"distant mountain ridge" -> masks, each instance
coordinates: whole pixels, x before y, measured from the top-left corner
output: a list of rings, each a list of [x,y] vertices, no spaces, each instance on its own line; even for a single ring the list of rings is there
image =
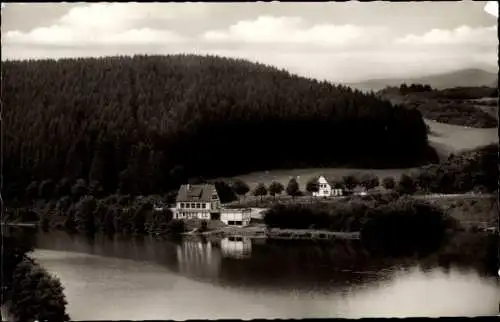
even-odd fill
[[[480,69],[464,69],[456,71],[420,77],[403,78],[373,79],[355,83],[348,83],[347,85],[356,89],[363,90],[368,90],[378,91],[390,86],[398,86],[404,83],[427,84],[436,89],[441,89],[457,87],[497,86],[498,80],[498,74]]]

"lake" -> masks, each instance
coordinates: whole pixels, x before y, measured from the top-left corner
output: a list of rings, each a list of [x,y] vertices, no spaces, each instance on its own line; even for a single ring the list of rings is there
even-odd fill
[[[488,256],[496,256],[487,245],[492,239],[483,234],[462,234],[451,239],[435,253],[406,256],[375,255],[367,251],[359,240],[339,240],[332,242],[321,242],[254,240],[238,237],[210,241],[192,237],[179,240],[157,240],[147,237],[96,236],[92,238],[60,232],[38,233],[35,256],[46,269],[60,278],[68,301],[68,312],[73,320],[221,319],[230,318],[246,319],[265,318],[309,318],[336,317],[340,318],[437,316],[481,316],[499,314],[500,288],[497,278],[485,269]]]

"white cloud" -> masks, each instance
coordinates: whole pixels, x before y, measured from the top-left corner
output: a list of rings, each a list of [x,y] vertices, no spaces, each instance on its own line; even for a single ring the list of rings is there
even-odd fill
[[[8,31],[2,38],[2,42],[13,44],[28,45],[33,45],[82,47],[93,45],[101,46],[124,45],[148,45],[175,43],[181,43],[185,41],[183,37],[171,31],[165,30],[155,30],[147,28],[135,29],[131,29],[122,31],[118,30],[113,32],[107,31],[98,31],[83,29],[72,28],[62,25],[53,25],[55,26],[37,28],[27,33],[23,33],[18,31]]]
[[[207,13],[208,6],[201,4],[149,4],[127,3],[97,3],[73,8],[52,26],[36,28],[28,32],[8,31],[2,36],[2,42],[8,44],[73,46],[77,47],[93,45],[133,45],[178,43],[186,40],[181,35],[169,30],[155,30],[150,28],[136,27],[137,25],[144,24],[150,19],[164,20],[195,19]]]
[[[432,29],[432,30],[422,35],[408,35],[405,37],[397,39],[396,42],[400,44],[415,45],[419,46],[424,45],[492,45],[496,46],[498,44],[497,31],[497,26],[473,28],[466,26],[462,26],[452,30]]]
[[[225,30],[213,30],[205,32],[202,36],[202,39],[213,43],[222,43],[227,42],[253,44],[306,44],[324,46],[346,46],[360,44],[366,45],[375,42],[384,42],[384,36],[389,30],[383,27],[377,26],[371,26],[363,27],[352,25],[316,24],[308,27],[306,23],[301,17],[283,17],[261,16],[254,20],[241,21],[231,26]]]
[[[437,73],[459,68],[483,66],[496,63],[498,42],[496,26],[477,28],[465,26],[451,30],[434,29],[419,35],[399,35],[398,31],[381,26],[339,25],[324,23],[311,23],[303,18],[295,16],[259,16],[252,20],[242,20],[229,26],[197,33],[198,36],[188,36],[187,29],[195,24],[199,30],[213,22],[217,18],[210,15],[213,5],[200,3],[143,4],[131,3],[97,3],[73,8],[51,25],[36,28],[25,32],[17,30],[2,30],[2,53],[4,58],[24,58],[92,56],[145,53],[151,54],[190,53],[210,53],[250,59],[288,69],[293,72],[312,77],[349,81],[375,77],[396,77],[410,73]],[[169,27],[154,27],[159,24]]]

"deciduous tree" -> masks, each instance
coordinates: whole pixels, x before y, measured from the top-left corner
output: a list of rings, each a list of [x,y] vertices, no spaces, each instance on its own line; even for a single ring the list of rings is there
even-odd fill
[[[261,201],[262,199],[262,197],[266,195],[267,195],[268,191],[266,187],[263,183],[259,183],[256,187],[254,191],[254,195],[256,196],[260,196]]]
[[[288,183],[286,189],[286,193],[292,197],[292,199],[295,199],[296,196],[300,195],[300,188],[298,182],[296,178],[291,178]]]
[[[273,181],[269,186],[269,194],[274,197],[278,194],[281,194],[285,189],[283,185],[279,182]]]
[[[232,187],[237,195],[242,196],[244,197],[250,190],[249,186],[242,180],[240,179],[234,179],[232,183]]]

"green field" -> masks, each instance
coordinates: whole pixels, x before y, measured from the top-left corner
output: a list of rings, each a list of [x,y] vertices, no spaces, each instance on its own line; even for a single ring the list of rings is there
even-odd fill
[[[382,178],[388,176],[399,177],[404,172],[408,171],[410,169],[378,169],[374,170],[364,169],[336,168],[307,168],[303,169],[290,169],[274,170],[258,172],[254,172],[247,174],[241,175],[234,177],[245,181],[251,189],[255,188],[258,183],[264,183],[266,186],[275,181],[282,183],[285,187],[288,182],[292,177],[296,177],[301,191],[305,190],[306,184],[309,179],[313,177],[322,175],[328,177],[341,179],[344,176],[353,173],[365,173],[370,172]]]
[[[498,142],[498,128],[475,128],[446,124],[430,120],[426,120],[426,124],[430,127],[430,132],[428,138],[430,145],[436,149],[441,158],[446,158],[451,153],[457,153],[466,150],[468,150]]]
[[[451,125],[437,122],[430,120],[425,120],[431,130],[429,137],[429,144],[436,149],[441,159],[445,160],[451,153],[458,153],[462,151],[472,149],[492,143],[498,142],[498,134],[497,129],[468,128],[463,126]],[[356,173],[364,173],[369,172],[373,173],[381,178],[388,176],[398,177],[403,173],[411,169],[376,169],[372,170],[368,169],[332,168],[307,168],[303,169],[279,169],[266,171],[254,172],[235,177],[243,180],[253,189],[259,182],[268,185],[275,180],[285,185],[292,177],[296,177],[299,183],[301,190],[304,190],[307,182],[311,177],[323,175],[334,178],[341,178],[347,174]]]

